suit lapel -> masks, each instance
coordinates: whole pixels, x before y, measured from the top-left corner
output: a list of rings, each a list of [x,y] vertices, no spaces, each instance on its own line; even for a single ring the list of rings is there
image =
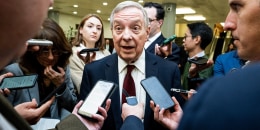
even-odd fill
[[[162,43],[165,38],[164,38],[162,34],[161,34],[156,40],[152,42],[152,43],[146,50],[151,53],[154,54],[155,52],[155,44],[159,44]]]
[[[146,66],[145,68],[146,78],[150,77],[151,76],[157,76],[158,74],[158,67],[159,69],[157,62],[158,64],[158,62],[155,57],[157,55],[151,54],[146,52],[145,62]],[[152,120],[153,113],[152,115],[152,110],[150,108],[150,104],[149,106],[151,98],[150,98],[147,93],[146,96],[146,100],[145,113],[146,113],[144,117],[144,126],[149,126],[149,124],[148,123],[151,118]]]
[[[118,70],[118,56],[117,54],[113,54],[111,59],[106,62],[105,71],[105,76],[108,81],[111,81],[119,85],[119,81]],[[119,95],[119,86],[117,88],[111,97],[112,102],[111,103],[110,109],[112,112],[115,122],[115,124],[116,128],[120,128],[122,123],[121,114],[120,102]],[[116,118],[119,117],[121,118]]]

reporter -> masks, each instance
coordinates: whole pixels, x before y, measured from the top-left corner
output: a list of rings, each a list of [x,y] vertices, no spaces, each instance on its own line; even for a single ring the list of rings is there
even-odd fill
[[[52,41],[54,45],[48,46],[39,46],[39,51],[28,51],[20,58],[18,62],[9,65],[5,67],[3,71],[8,72],[12,72],[16,76],[34,74],[38,75],[37,81],[33,87],[21,89],[13,90],[11,92],[6,98],[15,106],[21,103],[26,102],[32,101],[33,97],[39,103],[45,100],[46,97],[52,92],[58,88],[62,87],[54,96],[56,97],[53,103],[48,108],[42,116],[44,118],[57,119],[61,120],[70,114],[77,102],[77,97],[74,91],[74,86],[71,79],[70,75],[69,62],[69,58],[72,53],[71,45],[69,44],[61,27],[53,20],[46,18],[43,23],[41,28],[33,38],[36,39],[44,39]]]
[[[34,36],[41,27],[42,24],[47,15],[48,8],[53,4],[53,0],[28,0],[24,1],[20,0],[14,0],[4,1],[2,0],[0,6],[0,14],[1,18],[0,29],[1,27],[0,34],[0,69],[1,69],[12,61],[16,60],[23,53],[26,51],[26,41]],[[33,129],[29,125],[15,110],[2,94],[0,94],[0,118],[1,120],[0,125],[0,129],[9,129],[28,130]],[[73,123],[69,124],[64,124],[65,129],[69,129],[74,125],[78,125],[74,122],[79,119],[74,115],[72,115],[76,118],[70,118],[71,114],[67,119]],[[22,108],[28,106],[27,102],[21,106],[17,106],[16,109],[17,111],[24,110],[30,110]],[[95,124],[89,124],[90,127]],[[110,102],[109,104],[105,104],[110,107]],[[60,123],[65,122],[63,119]],[[19,9],[18,7],[13,5],[19,5]],[[46,105],[47,107],[49,102],[47,102]],[[32,103],[34,106],[35,104],[33,101]],[[85,127],[81,129],[87,129]],[[81,123],[80,121],[77,123]],[[58,127],[55,129],[59,129]],[[45,105],[41,106],[44,107]],[[107,111],[108,109],[104,110]]]

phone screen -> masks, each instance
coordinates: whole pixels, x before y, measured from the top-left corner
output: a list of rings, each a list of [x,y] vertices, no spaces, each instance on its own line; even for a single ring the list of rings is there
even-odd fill
[[[1,83],[0,88],[17,89],[19,89],[29,87],[33,87],[37,80],[38,75],[34,74],[35,75],[28,75],[18,76],[8,77],[4,78],[2,82]]]
[[[91,117],[92,115],[97,113],[98,111],[98,107],[102,105],[106,100],[109,96],[113,90],[114,88],[114,83],[106,81],[99,80],[95,85],[87,97],[78,111],[79,114],[87,117]]]
[[[167,91],[165,89],[158,79],[154,76],[147,78],[142,80],[141,83],[141,84],[147,93],[155,103],[155,104],[159,104],[160,108],[163,108],[168,109],[174,106],[174,103],[171,97]]]

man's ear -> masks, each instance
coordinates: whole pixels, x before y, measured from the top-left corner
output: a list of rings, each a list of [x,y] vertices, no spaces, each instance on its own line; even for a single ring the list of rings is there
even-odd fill
[[[196,44],[200,44],[201,42],[201,36],[197,35],[199,36],[194,37]]]
[[[149,25],[146,30],[147,35],[147,39],[146,39],[148,42],[150,31],[150,25]]]

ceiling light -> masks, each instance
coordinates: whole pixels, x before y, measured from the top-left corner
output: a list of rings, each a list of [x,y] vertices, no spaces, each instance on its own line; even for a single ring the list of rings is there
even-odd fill
[[[53,8],[54,7],[49,7],[49,10],[52,10]]]
[[[176,14],[192,14],[196,13],[196,11],[192,9],[187,7],[182,7],[184,8],[176,8]]]
[[[73,14],[77,14],[77,11],[73,11]]]
[[[109,4],[107,2],[103,2],[103,5],[106,6]]]
[[[101,11],[99,10],[95,11],[98,13],[101,13]]]
[[[78,5],[74,4],[76,5],[73,5],[73,7],[78,8]]]
[[[110,18],[106,19],[109,21],[110,21]]]
[[[190,21],[203,21],[207,19],[202,15],[185,15],[184,18],[185,20]]]
[[[138,0],[139,3],[143,3],[145,1],[142,0]]]

